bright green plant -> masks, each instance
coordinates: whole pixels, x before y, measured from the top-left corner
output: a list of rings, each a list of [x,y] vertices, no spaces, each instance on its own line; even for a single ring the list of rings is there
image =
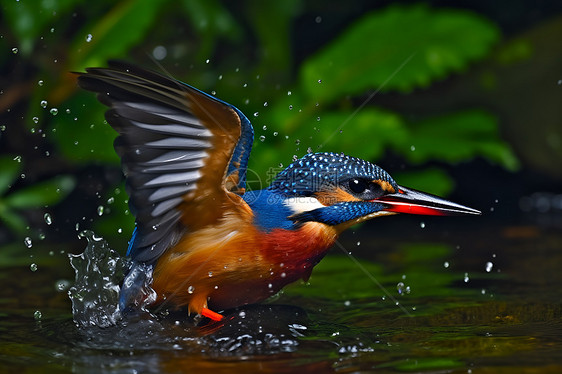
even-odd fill
[[[249,116],[256,130],[254,153],[249,165],[253,178],[260,181],[249,188],[263,187],[282,166],[309,151],[337,151],[377,162],[389,152],[415,166],[415,170],[399,175],[392,170],[400,183],[440,194],[449,192],[455,184],[438,164],[466,162],[479,156],[513,171],[519,163],[499,134],[496,116],[479,108],[466,108],[462,111],[446,113],[433,108],[431,117],[413,118],[377,105],[378,93],[393,93],[408,101],[410,92],[424,90],[435,82],[468,71],[472,64],[487,58],[500,39],[498,28],[483,17],[464,10],[436,9],[426,6],[393,6],[368,13],[351,24],[336,37],[301,63],[295,63],[290,35],[297,17],[308,5],[300,0],[241,3],[235,10],[216,0],[203,2],[191,0],[169,1],[129,0],[117,2],[100,2],[93,6],[77,0],[55,1],[31,7],[27,2],[8,2],[2,5],[6,26],[18,43],[6,44],[7,37],[0,40],[3,50],[9,52],[14,44],[21,50],[7,57],[33,61],[37,52],[44,63],[37,64],[37,74],[26,83],[33,87],[24,124],[41,130],[71,168],[86,168],[94,164],[117,166],[119,161],[113,150],[112,142],[116,134],[102,119],[105,109],[90,93],[78,92],[69,71],[81,71],[88,66],[103,66],[110,58],[123,58],[133,61],[150,54],[156,45],[164,45],[170,56],[161,62],[154,61],[152,68],[164,72],[174,69],[174,76],[209,92],[216,89],[217,96],[235,105]],[[131,232],[132,218],[125,211],[126,193],[115,196],[111,212],[95,218],[102,235],[114,235],[119,222],[123,222],[123,232]],[[2,209],[13,227],[23,227],[21,216],[3,202]],[[77,15],[84,21],[71,27],[60,21]],[[51,107],[59,107],[56,117],[48,113]],[[100,205],[106,205],[107,196],[101,194]],[[48,107],[42,108],[38,103],[48,99]],[[186,34],[177,35],[178,24]],[[60,44],[67,45],[64,49],[54,47]]]
[[[22,169],[21,161],[16,157],[0,157],[0,220],[16,233],[24,233],[28,224],[22,212],[29,209],[42,209],[56,204],[62,200],[66,195],[72,191],[75,185],[75,179],[71,176],[64,175],[55,177],[46,181],[40,182],[14,191],[10,191],[12,184],[16,182],[20,177]]]

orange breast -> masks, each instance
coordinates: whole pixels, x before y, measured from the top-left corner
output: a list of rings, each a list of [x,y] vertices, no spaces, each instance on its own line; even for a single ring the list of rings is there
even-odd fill
[[[336,231],[330,227],[319,223],[307,223],[297,231],[275,230],[267,234],[258,230],[252,225],[251,218],[244,220],[234,215],[225,217],[216,225],[207,227],[185,236],[181,241],[162,256],[155,267],[153,287],[159,296],[159,301],[174,307],[188,306],[189,311],[199,313],[203,307],[218,310],[231,308],[261,301],[275,294],[284,286],[301,278],[308,278],[312,269],[325,254],[337,237]]]

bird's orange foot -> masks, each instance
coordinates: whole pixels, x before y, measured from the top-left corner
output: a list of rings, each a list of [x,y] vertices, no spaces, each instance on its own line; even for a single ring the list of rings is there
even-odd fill
[[[224,319],[224,316],[209,309],[204,307],[199,314],[210,319],[214,321],[220,321]]]

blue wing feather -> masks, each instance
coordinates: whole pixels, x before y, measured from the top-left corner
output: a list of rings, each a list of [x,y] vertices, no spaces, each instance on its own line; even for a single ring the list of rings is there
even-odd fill
[[[87,73],[80,74],[78,82],[81,87],[98,93],[98,99],[110,108],[106,114],[107,121],[120,134],[115,140],[115,148],[122,161],[131,211],[136,217],[136,225],[126,253],[137,262],[153,263],[189,229],[181,223],[182,212],[177,209],[187,193],[197,193],[197,182],[210,173],[219,176],[220,170],[205,170],[207,160],[213,159],[213,135],[224,131],[232,145],[230,159],[224,159],[224,178],[234,177],[229,180],[228,188],[234,192],[244,191],[247,165],[253,141],[253,129],[247,117],[235,107],[191,86],[171,78],[122,62],[110,62],[110,67],[87,69]],[[210,113],[194,110],[193,105],[203,105]],[[220,118],[223,122],[217,123],[215,118]]]

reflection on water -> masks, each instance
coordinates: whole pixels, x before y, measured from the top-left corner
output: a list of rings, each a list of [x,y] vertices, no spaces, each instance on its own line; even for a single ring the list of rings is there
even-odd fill
[[[396,235],[377,238],[376,245],[368,242],[373,233],[360,237],[352,233],[341,240],[347,254],[334,251],[321,262],[308,283],[290,286],[272,302],[227,311],[225,321],[211,324],[187,318],[185,311],[144,313],[122,319],[117,314],[119,284],[129,265],[101,239],[90,234],[83,254],[70,258],[79,275],[71,291],[72,304],[58,286],[73,274],[65,256],[54,256],[45,261],[37,256],[32,259],[40,266],[32,273],[28,264],[5,269],[0,276],[4,287],[0,302],[1,312],[0,364],[13,371],[32,370],[63,372],[122,373],[143,372],[163,373],[205,369],[217,372],[372,371],[457,372],[510,371],[514,368],[556,372],[562,370],[562,314],[561,233],[532,227],[496,228],[478,231],[478,235],[446,232],[419,240],[396,241]],[[364,271],[372,275],[387,291],[380,290]],[[358,263],[347,257],[350,251]],[[35,253],[43,250],[34,244]]]

